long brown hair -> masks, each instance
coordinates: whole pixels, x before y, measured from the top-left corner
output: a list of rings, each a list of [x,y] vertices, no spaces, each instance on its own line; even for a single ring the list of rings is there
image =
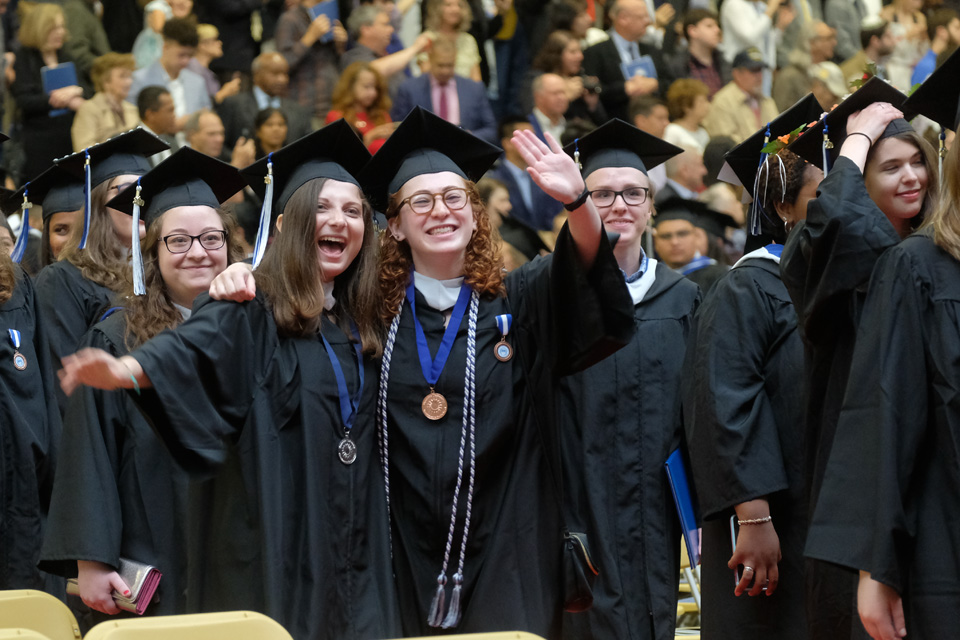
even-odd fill
[[[954,143],[944,161],[943,190],[939,203],[931,212],[924,224],[924,230],[931,233],[935,243],[960,262],[960,200],[960,143]]]
[[[553,73],[564,76],[562,65],[562,56],[563,52],[569,43],[576,40],[575,36],[571,32],[562,30],[557,30],[550,33],[532,63],[530,68],[545,73]]]
[[[145,295],[140,296],[134,295],[132,276],[128,277],[124,291],[124,306],[126,314],[126,340],[128,349],[134,349],[166,329],[171,329],[182,323],[182,317],[170,297],[159,266],[158,254],[162,241],[163,214],[152,222],[148,228],[141,249],[143,255]],[[243,260],[244,252],[237,239],[237,225],[232,215],[219,208],[217,213],[226,232],[227,265]]]
[[[918,214],[910,219],[910,229],[916,229],[921,226],[928,212],[934,211],[937,207],[939,199],[938,185],[939,181],[938,174],[938,164],[936,160],[936,153],[931,145],[919,134],[912,130],[908,130],[880,140],[872,145],[868,153],[864,166],[864,175],[868,169],[878,147],[883,140],[891,138],[908,142],[912,144],[920,151],[927,174],[927,184],[924,195],[924,202]]]
[[[464,182],[472,206],[476,228],[465,250],[464,263],[464,281],[481,295],[493,297],[505,294],[503,265],[499,235],[492,227],[475,183],[471,181]],[[380,318],[388,323],[401,309],[413,265],[412,255],[407,241],[399,241],[388,232],[382,238],[379,276],[381,301],[380,306]],[[386,214],[388,218],[399,215],[400,197],[398,192],[391,195]]]
[[[84,278],[101,285],[115,292],[120,292],[126,285],[128,275],[128,252],[117,237],[114,225],[106,206],[112,179],[103,182],[92,188],[90,195],[91,201],[91,218],[86,247],[82,250],[78,249],[83,231],[82,221],[76,225],[60,253],[58,260],[67,260],[79,269]]]
[[[279,334],[286,337],[305,337],[319,333],[324,307],[323,275],[317,259],[316,215],[318,199],[328,179],[317,178],[309,181],[296,190],[285,206],[283,224],[256,272],[257,284],[266,296],[272,309]],[[376,279],[377,254],[372,209],[363,197],[364,236],[360,252],[348,268],[334,280],[337,304],[334,310],[337,325],[349,336],[352,331],[351,320],[357,325],[364,352],[377,357],[382,351],[382,326],[377,317],[378,293]]]
[[[375,126],[390,122],[389,112],[392,104],[386,82],[382,74],[375,69],[369,62],[359,61],[349,65],[341,75],[334,90],[332,98],[332,109],[340,112],[342,116],[356,130],[357,108],[354,97],[354,86],[360,74],[365,71],[369,71],[374,75],[378,94],[377,99],[365,113]]]

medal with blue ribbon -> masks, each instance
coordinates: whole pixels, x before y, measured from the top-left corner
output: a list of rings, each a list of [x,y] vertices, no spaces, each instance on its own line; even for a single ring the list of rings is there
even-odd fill
[[[501,339],[495,346],[495,355],[497,359],[503,362],[509,361],[513,355],[513,350],[511,346],[506,340],[512,321],[512,314],[503,314],[496,317],[496,323],[502,335]]]
[[[415,287],[412,277],[406,291],[406,298],[410,303],[416,331],[417,345],[422,372],[430,390],[422,402],[421,408],[427,418],[434,421],[442,419],[447,413],[448,405],[445,396],[435,391],[435,386],[450,354],[460,325],[469,303],[472,292],[468,285],[463,284],[449,320],[440,346],[435,358],[431,358],[428,346],[423,329],[416,314],[415,303]]]
[[[359,384],[355,393],[351,396],[348,389],[342,367],[332,347],[324,335],[320,334],[332,366],[337,384],[341,416],[343,421],[345,435],[338,445],[338,454],[342,464],[351,465],[357,458],[357,448],[350,436],[357,414],[364,383],[364,368],[362,358],[362,348],[358,331],[354,325],[353,332],[356,341],[354,345],[357,357]]]
[[[27,360],[19,351],[21,344],[21,333],[15,329],[8,329],[9,336],[14,348],[14,354],[13,361],[15,369],[22,371],[27,368]]]

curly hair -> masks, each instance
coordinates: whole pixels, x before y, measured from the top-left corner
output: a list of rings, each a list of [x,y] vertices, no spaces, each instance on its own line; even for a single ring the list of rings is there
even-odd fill
[[[78,249],[83,232],[83,222],[76,225],[57,259],[68,261],[78,268],[84,278],[101,285],[115,292],[121,291],[127,282],[128,272],[128,252],[118,238],[111,218],[106,206],[112,180],[107,180],[95,186],[91,191],[91,218],[86,247],[82,250]]]
[[[174,328],[182,322],[182,317],[170,297],[159,266],[158,253],[162,244],[163,214],[152,222],[148,228],[141,250],[143,255],[145,295],[140,296],[134,295],[132,275],[129,276],[123,293],[126,316],[126,341],[128,349],[135,349],[164,330]],[[237,239],[237,226],[233,216],[222,209],[218,209],[217,213],[226,232],[227,265],[242,260],[244,253]]]
[[[464,261],[464,281],[482,295],[489,297],[505,295],[503,264],[499,234],[493,229],[476,185],[473,181],[465,181],[465,185],[472,207],[476,228],[465,250]],[[401,310],[407,286],[410,280],[413,262],[409,244],[404,241],[399,241],[388,232],[382,235],[379,275],[380,293],[380,319],[387,323]],[[386,214],[389,219],[399,215],[400,199],[398,192],[391,195]]]
[[[691,78],[681,78],[674,81],[667,90],[666,99],[670,120],[674,121],[683,118],[695,103],[698,96],[709,98],[709,89],[706,84],[699,80]]]
[[[577,38],[570,32],[563,30],[558,30],[550,33],[533,61],[531,65],[531,69],[547,73],[554,73],[562,75],[562,55],[567,46]]]
[[[392,105],[387,85],[383,75],[368,62],[359,61],[351,64],[343,71],[333,92],[331,109],[339,111],[344,119],[356,129],[355,122],[357,118],[357,107],[354,97],[354,86],[361,73],[368,71],[374,75],[378,94],[376,100],[366,112],[367,116],[376,126],[390,122],[389,112]]]
[[[284,208],[283,230],[278,232],[256,273],[257,283],[269,301],[280,335],[287,337],[305,337],[315,335],[319,332],[324,311],[324,293],[321,284],[325,279],[317,260],[316,217],[317,203],[327,179],[317,178],[307,182],[295,191]],[[347,269],[334,279],[337,303],[334,309],[337,324],[347,335],[351,334],[353,322],[357,326],[364,352],[377,358],[382,351],[382,325],[378,317],[377,248],[371,205],[363,198],[364,235],[360,252]]]
[[[769,155],[759,172],[756,187],[756,198],[762,209],[760,217],[761,221],[761,234],[770,236],[778,244],[784,243],[788,232],[780,219],[776,207],[777,203],[795,204],[804,183],[804,176],[808,163],[791,151],[782,148],[778,153]],[[783,172],[784,180],[781,180],[781,168]]]

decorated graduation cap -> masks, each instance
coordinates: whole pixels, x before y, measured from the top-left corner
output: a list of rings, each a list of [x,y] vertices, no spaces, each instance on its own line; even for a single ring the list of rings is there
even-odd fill
[[[758,186],[765,171],[769,181],[769,155],[774,154],[804,133],[810,124],[818,124],[822,111],[821,106],[811,92],[724,155],[724,165],[719,172],[718,179],[733,185],[744,187],[745,198],[753,198],[748,223],[748,229],[752,235],[759,235],[761,231],[761,216],[768,215],[763,210],[761,199],[757,195]]]
[[[144,295],[145,291],[142,255],[140,250],[139,223],[142,216],[147,227],[169,209],[186,206],[208,206],[215,209],[245,186],[244,182],[237,169],[226,163],[184,146],[109,201],[107,206],[132,215],[132,252],[135,295]]]
[[[274,211],[281,214],[291,196],[308,181],[318,178],[327,178],[350,183],[360,186],[357,176],[370,159],[370,153],[349,124],[341,119],[270,154],[242,170],[242,175],[263,201],[252,263],[254,268],[258,266],[265,252]]]
[[[907,119],[912,118],[917,113],[904,105],[906,96],[879,77],[873,77],[826,115],[814,126],[807,129],[792,143],[787,148],[806,160],[822,168],[826,176],[832,164],[839,153],[841,145],[847,136],[846,125],[848,117],[855,112],[863,109],[875,102],[886,102],[903,111],[906,119],[902,118],[895,119],[887,127],[879,139],[913,130]]]
[[[26,183],[20,189],[5,196],[4,212],[11,213],[18,208],[21,212],[21,227],[12,257],[15,262],[20,262],[25,252],[29,230],[29,211],[36,204],[41,204],[44,223],[56,213],[81,210],[84,206],[83,181],[55,164],[34,179]]]
[[[409,180],[419,175],[444,172],[452,172],[467,180],[478,181],[502,153],[501,149],[417,106],[408,115],[373,157],[361,174],[360,179],[375,208],[386,211],[390,194],[396,193]]]
[[[646,174],[651,169],[661,164],[672,157],[683,153],[683,149],[645,132],[619,119],[613,119],[563,148],[581,167],[584,178],[600,168],[625,167],[635,168]]]
[[[57,164],[72,174],[84,177],[84,223],[79,248],[85,248],[89,232],[91,211],[90,194],[92,188],[120,175],[142,175],[150,171],[151,167],[148,158],[156,153],[169,149],[169,145],[159,137],[138,126],[137,128],[113,137],[108,140],[57,160]]]

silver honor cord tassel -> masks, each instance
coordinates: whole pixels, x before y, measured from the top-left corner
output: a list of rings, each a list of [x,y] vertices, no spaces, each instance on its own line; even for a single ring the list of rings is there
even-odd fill
[[[25,254],[30,229],[29,218],[29,213],[32,206],[28,199],[28,191],[25,187],[23,201],[21,205],[21,222],[19,231],[11,256],[12,261],[19,264],[22,260]]]
[[[141,216],[141,207],[145,205],[141,195],[141,183],[138,177],[133,204],[131,246],[132,268],[133,274],[134,294],[137,296],[145,295],[145,280],[143,260],[141,250],[141,244],[139,231],[139,227]]]
[[[252,260],[252,268],[256,269],[261,262],[267,246],[269,235],[269,228],[272,217],[272,208],[274,191],[275,187],[273,177],[273,166],[272,159],[273,151],[267,155],[267,173],[264,179],[266,185],[263,205],[262,207],[254,249],[254,254]]]
[[[90,228],[91,218],[91,170],[89,149],[85,149],[84,176],[84,204],[83,227],[81,238],[77,248],[81,250],[85,248]]]

